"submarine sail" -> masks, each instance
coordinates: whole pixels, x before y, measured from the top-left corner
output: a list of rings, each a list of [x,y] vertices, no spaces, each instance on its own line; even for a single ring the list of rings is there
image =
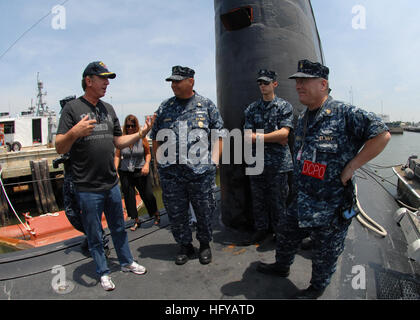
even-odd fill
[[[298,60],[305,59],[324,63],[324,58],[311,3],[307,0],[215,0],[216,73],[217,85],[217,103],[224,121],[226,129],[231,130],[238,128],[242,130],[244,122],[244,110],[252,102],[259,98],[260,94],[256,81],[256,76],[259,69],[267,69],[276,71],[278,84],[276,91],[277,96],[289,101],[293,105],[295,117],[305,107],[299,103],[294,81],[289,80],[288,76],[296,72]],[[253,226],[249,180],[245,173],[244,160],[241,164],[222,164],[220,172],[222,199],[221,207],[222,221],[225,225],[234,228],[249,227]],[[234,159],[233,154],[233,148],[231,143],[231,150],[223,150],[231,153],[230,159]]]

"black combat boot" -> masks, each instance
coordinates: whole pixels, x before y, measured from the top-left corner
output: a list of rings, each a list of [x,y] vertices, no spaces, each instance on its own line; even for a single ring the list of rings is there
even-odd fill
[[[271,264],[267,264],[262,262],[260,262],[257,267],[256,270],[259,272],[266,274],[273,275],[281,277],[288,277],[290,273],[290,267],[286,267],[281,265],[276,262]]]
[[[186,263],[189,259],[191,259],[195,258],[195,251],[193,246],[191,243],[187,245],[182,245],[181,244],[180,249],[176,257],[175,262],[178,265],[182,265]]]
[[[199,254],[199,260],[201,264],[209,264],[212,260],[212,255],[209,243],[200,243]]]

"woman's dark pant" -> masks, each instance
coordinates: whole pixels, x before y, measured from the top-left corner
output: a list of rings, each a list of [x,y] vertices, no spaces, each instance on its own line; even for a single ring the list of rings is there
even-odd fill
[[[146,176],[141,176],[139,172],[131,172],[123,171],[119,170],[120,179],[122,191],[124,195],[125,204],[127,211],[128,216],[133,219],[137,219],[138,215],[136,204],[135,193],[134,187],[138,190],[142,200],[144,203],[150,217],[154,216],[157,211],[157,205],[156,200],[153,194],[153,190],[151,181],[150,174]]]

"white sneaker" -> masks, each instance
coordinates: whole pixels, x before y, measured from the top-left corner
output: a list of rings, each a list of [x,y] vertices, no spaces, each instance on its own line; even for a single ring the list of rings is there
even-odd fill
[[[140,265],[134,261],[129,265],[120,267],[123,272],[130,272],[130,271],[136,274],[137,274],[141,275],[146,273],[147,271],[145,267]]]
[[[104,275],[100,277],[101,284],[104,290],[109,291],[113,290],[115,289],[115,285],[111,279],[109,275]]]

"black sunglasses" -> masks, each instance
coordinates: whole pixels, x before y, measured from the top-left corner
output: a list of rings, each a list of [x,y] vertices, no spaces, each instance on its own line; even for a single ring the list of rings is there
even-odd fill
[[[259,80],[257,81],[258,83],[258,85],[263,85],[261,84],[268,85],[272,82],[269,81]]]
[[[126,124],[125,127],[128,128],[136,128],[136,125],[130,124]]]

